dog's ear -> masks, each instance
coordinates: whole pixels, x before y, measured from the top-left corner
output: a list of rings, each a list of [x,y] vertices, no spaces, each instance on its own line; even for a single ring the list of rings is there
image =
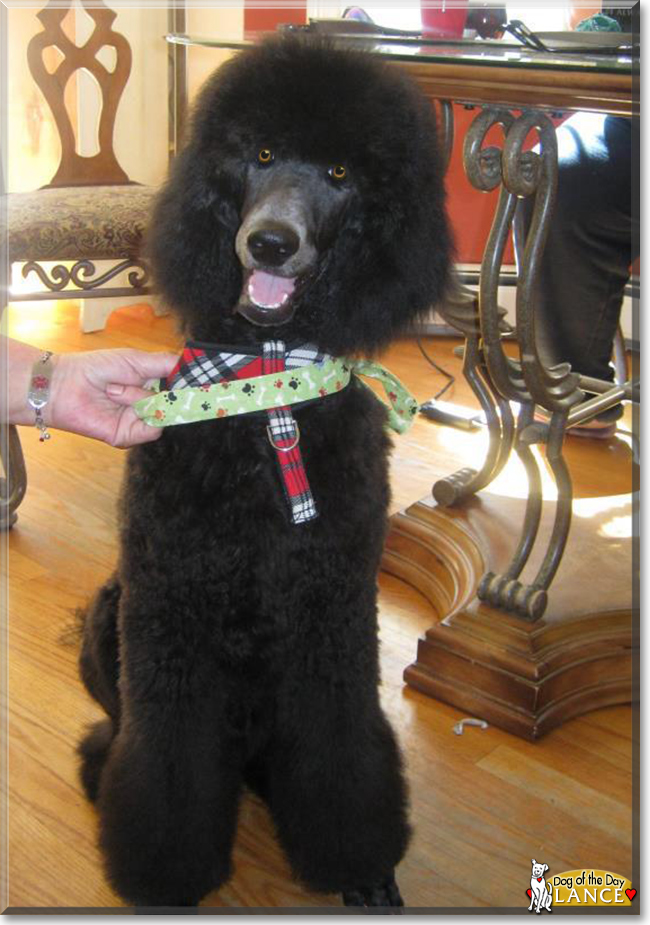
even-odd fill
[[[549,868],[547,864],[544,864],[544,871],[547,871]]]
[[[238,227],[242,193],[242,181],[230,171],[222,170],[191,142],[174,162],[170,177],[157,199],[147,237],[146,248],[153,270],[156,285],[166,301],[180,316],[185,328],[195,327],[202,317],[228,312],[236,301],[241,287],[241,271],[238,261],[233,260],[234,242]]]
[[[535,859],[532,859],[532,865],[535,865],[537,863]]]
[[[444,172],[438,152],[439,144],[434,116],[429,103],[413,87],[401,86],[391,126],[362,130],[375,139],[376,164],[368,163],[366,171],[359,179],[359,193],[352,202],[321,280],[326,290],[320,301],[335,306],[327,320],[324,342],[332,353],[376,352],[410,327],[415,320],[426,315],[442,298],[449,284],[452,244],[445,210]],[[359,146],[364,145],[360,134]]]

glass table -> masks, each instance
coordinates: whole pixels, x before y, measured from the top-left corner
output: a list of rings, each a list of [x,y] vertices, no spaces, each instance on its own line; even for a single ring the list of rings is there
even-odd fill
[[[340,35],[339,40],[373,51],[409,71],[430,97],[482,104],[494,102],[515,107],[530,106],[552,110],[593,111],[626,116],[639,113],[638,93],[639,69],[638,57],[627,44],[619,49],[608,47],[596,54],[592,42],[583,42],[585,51],[568,51],[565,46],[580,47],[579,33],[575,33],[573,46],[564,41],[565,49],[547,53],[526,48],[520,44],[494,40],[438,41],[363,35]],[[253,43],[236,39],[171,33],[166,36],[169,45],[239,50]]]

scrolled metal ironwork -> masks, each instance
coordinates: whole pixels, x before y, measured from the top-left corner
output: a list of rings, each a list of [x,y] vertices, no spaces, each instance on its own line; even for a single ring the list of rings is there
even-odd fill
[[[541,262],[556,195],[557,179],[557,140],[554,126],[546,115],[538,111],[525,111],[510,127],[505,138],[502,164],[504,189],[516,197],[535,196],[530,226],[525,238],[517,287],[517,335],[520,351],[521,368],[528,392],[534,401],[551,412],[565,413],[585,397],[579,386],[579,376],[565,363],[548,368],[541,361],[537,347],[535,323],[536,297]],[[524,144],[533,131],[537,134],[539,140],[535,151],[524,151]]]
[[[478,190],[489,191],[501,186],[499,197],[482,263],[479,290],[479,311],[482,346],[490,377],[499,393],[508,400],[521,401],[530,400],[519,362],[505,354],[502,344],[498,298],[499,277],[506,246],[516,211],[517,201],[516,195],[508,191],[503,183],[502,151],[494,146],[483,148],[483,143],[490,130],[496,126],[501,126],[505,135],[504,146],[515,123],[515,117],[507,109],[484,109],[474,121],[467,134],[464,147],[464,167],[469,180]]]
[[[492,386],[486,371],[480,343],[480,328],[475,293],[458,285],[438,310],[447,322],[465,335],[465,343],[463,363],[463,372],[485,415],[489,434],[488,450],[481,470],[465,467],[435,482],[432,489],[433,498],[442,506],[451,506],[489,484],[501,470],[507,461],[514,437],[514,425],[510,406]]]
[[[478,302],[481,355],[485,380],[506,402],[517,401],[520,405],[516,437],[506,448],[506,459],[513,445],[527,472],[528,498],[520,539],[509,565],[503,574],[487,573],[479,585],[478,597],[487,603],[511,611],[530,621],[542,617],[548,602],[548,590],[559,565],[570,527],[572,494],[570,477],[561,451],[569,410],[584,399],[579,377],[566,363],[547,368],[541,361],[537,347],[535,325],[535,303],[540,264],[556,194],[557,174],[557,144],[554,126],[544,113],[525,110],[519,117],[503,109],[486,109],[476,118],[466,137],[464,154],[467,177],[478,190],[491,190],[502,185],[482,264]],[[538,573],[530,584],[520,580],[537,538],[542,508],[542,485],[538,466],[529,445],[546,441],[549,464],[559,490],[552,535]],[[516,338],[519,349],[518,359],[508,356],[504,350],[498,301],[498,289],[505,248],[512,230],[514,239],[517,268],[516,313]],[[504,135],[502,152],[494,146],[482,147],[489,130],[500,125]],[[518,203],[529,196],[533,199],[532,219],[526,231]],[[550,413],[549,425],[534,422],[535,405],[540,405]],[[471,480],[451,477],[452,487],[459,496]],[[537,145],[532,151],[526,147],[531,134],[537,135]],[[470,483],[480,487],[476,476]]]
[[[149,284],[150,274],[148,267],[144,262],[136,259],[125,259],[99,275],[94,262],[85,258],[76,262],[70,267],[60,264],[55,265],[49,272],[37,261],[26,262],[22,269],[22,276],[26,279],[33,272],[45,287],[52,292],[62,292],[71,285],[77,288],[70,288],[71,295],[79,291],[87,291],[99,288],[122,273],[128,272],[127,277],[130,287],[137,293],[143,292]]]
[[[27,486],[27,473],[23,454],[17,429],[15,425],[0,424],[0,453],[5,471],[4,476],[0,478],[0,531],[10,529],[16,521],[17,517],[16,511],[25,495]]]
[[[454,138],[454,127],[453,104],[450,100],[440,100],[440,107],[439,131],[442,143],[441,147],[443,154],[443,168],[446,173],[452,155]]]
[[[484,109],[474,120],[465,137],[463,152],[463,157],[466,175],[474,187],[483,191],[490,191],[498,187],[502,181],[501,150],[495,146],[483,148],[483,143],[490,129],[496,125],[501,125],[506,132],[514,122],[514,117],[508,109]]]

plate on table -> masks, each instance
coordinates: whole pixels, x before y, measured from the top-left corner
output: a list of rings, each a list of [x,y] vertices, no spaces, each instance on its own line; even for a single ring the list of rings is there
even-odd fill
[[[565,52],[571,51],[585,53],[593,53],[612,54],[616,53],[631,54],[633,50],[633,37],[631,33],[597,31],[592,32],[559,31],[555,32],[539,32],[535,33],[550,50]]]

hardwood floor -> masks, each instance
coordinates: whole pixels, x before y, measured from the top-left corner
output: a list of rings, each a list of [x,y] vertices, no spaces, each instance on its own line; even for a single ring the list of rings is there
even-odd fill
[[[410,780],[414,837],[397,876],[409,906],[423,908],[524,907],[532,857],[549,864],[551,874],[590,866],[632,877],[633,714],[629,706],[604,709],[571,721],[533,745],[494,728],[468,728],[461,737],[452,732],[462,713],[403,686],[402,671],[414,658],[418,636],[433,622],[429,603],[397,579],[381,575],[382,701],[403,745]],[[7,676],[8,712],[8,812],[4,821],[4,908],[120,907],[122,903],[105,882],[96,845],[96,816],[84,797],[77,778],[75,748],[84,727],[101,715],[78,681],[74,612],[113,569],[116,552],[115,505],[124,459],[123,452],[89,440],[57,432],[47,445],[39,444],[35,429],[22,429],[30,486],[8,541]],[[337,907],[340,898],[311,894],[294,882],[276,841],[267,812],[258,800],[247,797],[242,803],[232,880],[203,904],[215,907]],[[147,306],[133,306],[113,313],[104,333],[81,335],[74,303],[22,308],[9,310],[9,334],[55,351],[129,345],[149,349],[178,346],[169,318],[156,318]],[[485,436],[442,428],[420,419],[408,436],[397,438],[393,461],[394,511],[429,493],[433,479],[482,457]],[[627,416],[617,438],[608,442],[568,439],[567,453],[578,498],[630,491],[633,466]],[[436,392],[445,381],[426,364],[413,341],[404,341],[391,350],[384,361],[422,400]],[[438,362],[460,375],[460,363],[453,355],[454,340],[426,341],[427,348]],[[523,492],[523,477],[514,462],[490,490],[504,493]],[[469,404],[467,386],[458,380],[449,400]]]

